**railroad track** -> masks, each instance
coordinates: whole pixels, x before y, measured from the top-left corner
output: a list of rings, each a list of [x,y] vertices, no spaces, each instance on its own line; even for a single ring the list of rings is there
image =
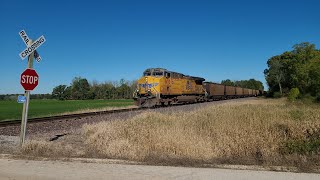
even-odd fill
[[[148,108],[144,107],[140,107],[123,109],[110,110],[102,111],[90,112],[84,113],[70,114],[64,115],[50,116],[46,117],[30,118],[28,120],[28,124],[31,123],[47,122],[52,121],[57,121],[63,119],[79,118],[84,117],[101,115],[106,114],[118,113],[125,112],[129,112],[141,110],[146,109],[162,108],[160,106],[158,107]],[[20,125],[21,123],[21,119],[17,120],[12,120],[4,121],[0,121],[0,127],[3,127],[13,125]],[[170,106],[184,105],[188,105],[186,104],[174,104]]]
[[[138,110],[150,109],[150,108],[139,108],[137,107],[135,108],[120,109],[112,110],[100,111],[83,113],[73,114],[61,115],[45,117],[33,118],[28,119],[28,123],[32,123],[47,122],[52,121],[52,122],[64,119],[80,118],[82,117],[95,116],[99,115],[116,113],[127,112],[140,111]],[[12,120],[4,121],[0,121],[0,127],[4,127],[12,125],[13,126],[22,124],[21,123],[21,119],[17,120]],[[163,106],[165,107],[180,106],[189,105],[191,104],[173,104],[170,106]],[[164,108],[160,106],[159,107],[155,107],[151,108],[152,109],[157,108]]]
[[[83,113],[73,114],[61,115],[45,117],[33,118],[28,119],[28,123],[35,123],[42,122],[59,120],[64,119],[79,118],[84,117],[101,115],[106,114],[118,113],[123,112],[127,112],[136,111],[144,109],[145,108],[129,108],[127,109],[120,109],[112,110],[100,111]],[[11,125],[20,125],[21,123],[21,119],[17,120],[12,120],[4,121],[0,121],[0,127],[3,127]]]

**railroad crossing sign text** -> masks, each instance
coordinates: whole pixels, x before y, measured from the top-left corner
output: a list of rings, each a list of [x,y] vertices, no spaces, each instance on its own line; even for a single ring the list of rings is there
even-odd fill
[[[20,36],[23,40],[28,47],[28,42],[30,41],[29,38],[24,30],[23,30],[19,32]]]
[[[28,47],[19,54],[19,55],[21,58],[22,59],[26,58],[29,55],[38,48],[46,41],[44,37],[45,36],[41,36]]]

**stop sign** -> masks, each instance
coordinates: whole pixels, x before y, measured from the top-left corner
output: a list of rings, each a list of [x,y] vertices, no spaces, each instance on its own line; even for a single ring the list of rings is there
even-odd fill
[[[26,69],[21,75],[21,77],[20,82],[23,87],[26,91],[30,91],[34,89],[38,84],[39,77],[35,70],[33,69]]]

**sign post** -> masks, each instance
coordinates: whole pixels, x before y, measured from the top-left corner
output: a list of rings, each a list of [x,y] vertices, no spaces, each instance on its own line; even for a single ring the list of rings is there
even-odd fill
[[[25,94],[24,96],[26,97],[26,101],[23,105],[22,121],[21,124],[20,142],[21,147],[24,144],[25,140],[26,129],[27,123],[28,113],[30,97],[30,92],[29,90],[25,90]],[[28,64],[27,68],[32,69],[33,67],[33,62],[34,54],[32,51],[32,53],[28,58]],[[32,40],[29,40],[30,44],[32,43]]]
[[[41,59],[41,58],[36,49],[42,45],[45,41],[45,40],[44,36],[42,36],[35,41],[34,42],[30,39],[29,38],[24,30],[23,30],[19,32],[19,34],[22,39],[27,46],[27,48],[20,53],[19,56],[20,56],[22,60],[27,57],[28,57],[28,64],[27,68],[21,75],[20,84],[24,87],[25,91],[25,101],[23,105],[22,119],[21,123],[20,144],[21,147],[24,144],[25,140],[27,122],[29,105],[30,97],[30,91],[34,89],[38,84],[39,77],[35,70],[33,70],[33,62],[35,57],[39,63]]]

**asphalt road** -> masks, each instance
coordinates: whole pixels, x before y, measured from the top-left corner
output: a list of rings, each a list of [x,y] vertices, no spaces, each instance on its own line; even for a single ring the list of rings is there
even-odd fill
[[[254,180],[258,179],[263,180],[271,179],[270,180],[282,179],[291,180],[320,180],[320,174],[296,173],[264,171],[237,170],[225,169],[203,168],[172,167],[164,166],[127,165],[121,164],[86,163],[76,162],[48,161],[10,160],[12,159],[0,159],[0,179],[21,180],[52,180],[57,179],[61,180],[66,179],[74,180],[95,179],[154,179],[226,179],[230,180],[235,179]]]

